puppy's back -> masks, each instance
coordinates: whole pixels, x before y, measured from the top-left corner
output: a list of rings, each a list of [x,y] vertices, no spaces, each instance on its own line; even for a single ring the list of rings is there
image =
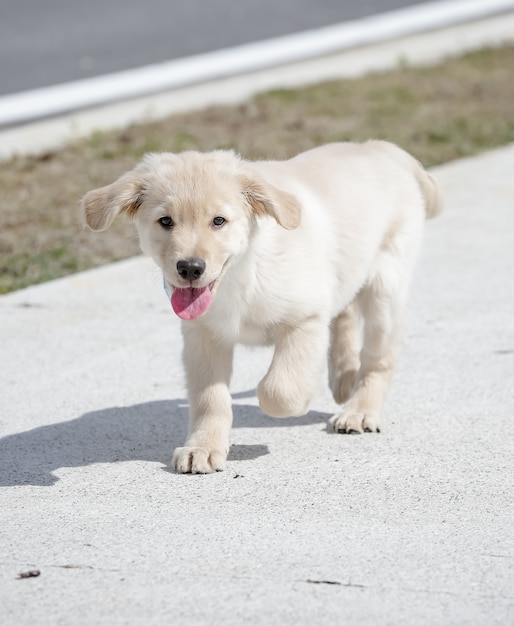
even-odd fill
[[[396,145],[387,141],[371,140],[362,145],[377,148],[386,152],[399,164],[412,172],[418,183],[425,202],[425,210],[427,219],[433,218],[439,215],[442,211],[443,205],[441,192],[438,185],[433,177],[424,168],[420,162],[407,152]]]

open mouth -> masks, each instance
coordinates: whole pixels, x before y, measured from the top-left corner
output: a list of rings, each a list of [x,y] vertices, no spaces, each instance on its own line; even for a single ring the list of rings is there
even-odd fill
[[[222,278],[229,264],[231,256],[225,262],[218,276],[210,283],[206,286],[202,287],[194,287],[192,284],[187,287],[176,287],[163,278],[164,288],[170,300],[173,309],[177,316],[186,321],[195,319],[206,313],[212,303],[215,293]]]
[[[213,291],[216,281],[214,281],[207,286],[198,288],[192,286],[184,288],[174,287],[170,300],[173,309],[177,316],[184,320],[192,320],[198,318],[206,312],[212,303],[213,297]]]

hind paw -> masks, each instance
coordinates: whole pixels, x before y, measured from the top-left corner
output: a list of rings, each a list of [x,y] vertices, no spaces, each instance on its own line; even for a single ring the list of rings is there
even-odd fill
[[[335,432],[343,434],[360,434],[370,432],[380,433],[380,416],[374,412],[362,413],[351,411],[343,411],[342,413],[334,415],[329,421]]]

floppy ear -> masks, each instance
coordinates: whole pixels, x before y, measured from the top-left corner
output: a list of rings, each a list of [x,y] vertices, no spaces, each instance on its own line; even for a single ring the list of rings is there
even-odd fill
[[[245,174],[243,180],[243,194],[247,202],[255,215],[260,216],[268,215],[274,218],[280,226],[288,230],[296,229],[300,225],[301,217],[301,207],[297,199],[291,194],[281,190],[261,179],[250,174]]]
[[[135,214],[142,202],[144,187],[142,178],[140,173],[134,170],[121,176],[118,180],[111,184],[89,192],[82,198],[80,205],[86,224],[92,231],[100,231],[105,230],[110,226],[117,215],[124,212],[131,216]]]

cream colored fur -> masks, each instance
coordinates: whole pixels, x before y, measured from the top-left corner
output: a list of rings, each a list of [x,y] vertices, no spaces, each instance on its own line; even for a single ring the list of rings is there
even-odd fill
[[[391,143],[372,141],[363,144],[343,143],[322,146],[285,161],[246,162],[230,151],[150,154],[134,169],[109,186],[87,193],[82,202],[86,222],[94,231],[107,228],[118,213],[126,212],[134,218],[143,250],[158,263],[170,288],[188,286],[177,270],[178,260],[194,258],[205,262],[205,273],[193,282],[195,287],[210,285],[215,298],[205,315],[183,323],[184,359],[190,403],[190,426],[186,444],[174,452],[173,463],[178,472],[207,473],[225,468],[232,417],[230,383],[234,345],[239,342],[254,345],[274,345],[274,355],[267,373],[256,389],[261,409],[270,416],[285,417],[304,414],[317,394],[324,365],[328,354],[330,387],[336,402],[345,406],[329,421],[336,431],[344,433],[379,432],[383,405],[393,372],[410,277],[421,240],[424,220],[440,213],[442,203],[435,181],[412,157]],[[158,221],[164,216],[173,219],[173,228],[165,229]],[[227,221],[220,227],[214,226],[213,218],[222,216]]]

